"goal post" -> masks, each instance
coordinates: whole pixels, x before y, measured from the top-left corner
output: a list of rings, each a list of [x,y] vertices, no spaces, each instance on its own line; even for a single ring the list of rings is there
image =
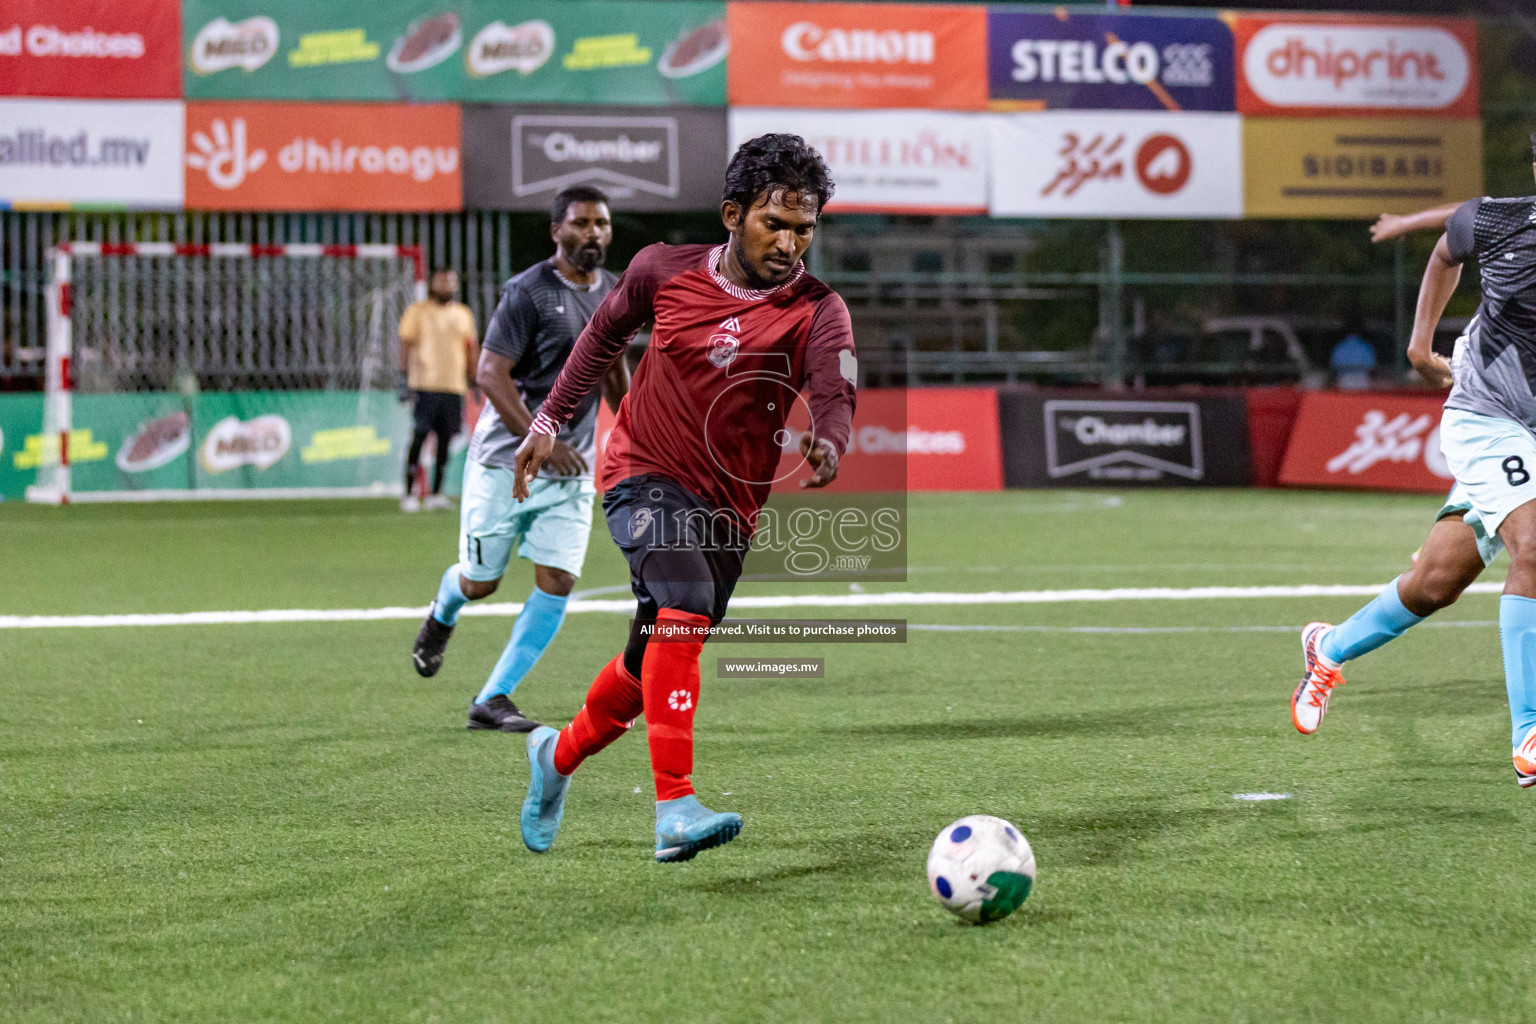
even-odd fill
[[[421,247],[386,244],[211,244],[70,242],[57,245],[48,254],[45,388],[41,436],[31,439],[38,477],[27,491],[28,501],[61,504],[73,501],[240,497],[336,496],[399,493],[404,487],[378,478],[379,437],[368,426],[393,414],[397,324],[407,304],[426,298],[426,274]],[[242,460],[243,447],[254,443],[246,434],[210,441],[234,450],[234,457],[200,465],[189,450],[202,403],[214,409],[260,407],[262,397],[306,408],[344,409],[355,393],[353,421],[321,429],[305,452],[304,464],[375,456],[370,481],[341,479],[342,473],[294,470],[234,485],[208,474],[239,467],[245,476],[270,468],[261,452]],[[85,407],[113,410],[112,433],[124,434],[121,422],[137,408],[168,413],[136,426],[131,437],[93,436]],[[166,486],[166,472],[152,473],[178,457],[186,469]],[[143,401],[114,401],[101,396],[132,394]],[[388,404],[372,403],[374,396],[388,396]]]

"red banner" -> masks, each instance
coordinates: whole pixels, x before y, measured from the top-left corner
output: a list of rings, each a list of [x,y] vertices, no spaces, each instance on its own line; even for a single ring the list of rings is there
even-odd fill
[[[8,0],[0,9],[0,96],[179,99],[181,95],[180,56],[180,5],[178,0]]]
[[[986,8],[924,5],[755,2],[727,5],[731,52],[728,63],[728,95],[731,105],[775,107],[984,109],[987,105]]]
[[[351,210],[414,211],[458,210],[462,205],[459,110],[456,105],[416,105],[235,102],[191,102],[186,107],[186,207],[196,210]]]
[[[1281,484],[1420,492],[1446,494],[1455,483],[1441,451],[1439,426],[1444,397],[1424,395],[1390,395],[1314,392],[1304,394],[1279,475]]]
[[[1237,46],[1237,108],[1242,114],[1343,116],[1349,114],[1475,118],[1478,114],[1477,24],[1471,19],[1415,19],[1341,15],[1270,14],[1232,16]]]

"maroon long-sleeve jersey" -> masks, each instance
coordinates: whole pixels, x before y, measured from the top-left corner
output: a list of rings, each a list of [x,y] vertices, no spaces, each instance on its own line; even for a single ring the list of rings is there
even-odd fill
[[[650,472],[666,476],[723,510],[733,511],[750,530],[778,475],[781,452],[797,443],[785,426],[796,404],[808,411],[813,436],[830,441],[841,455],[848,445],[855,402],[856,358],[848,310],[838,294],[797,266],[790,280],[771,290],[748,290],[733,285],[717,271],[726,246],[655,244],[641,251],[593,315],[529,429],[553,435],[598,383],[642,325],[652,323],[652,342],[637,368],[606,447],[604,475],[610,482]]]

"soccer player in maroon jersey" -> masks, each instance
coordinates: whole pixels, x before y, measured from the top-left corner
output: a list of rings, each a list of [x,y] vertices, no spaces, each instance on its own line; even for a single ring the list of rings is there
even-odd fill
[[[594,314],[543,404],[516,456],[514,494],[520,501],[550,452],[559,427],[602,380],[639,328],[652,323],[651,341],[621,408],[606,448],[604,509],[611,534],[629,561],[638,608],[625,650],[600,671],[573,723],[560,732],[546,726],[529,733],[530,787],[520,815],[523,839],[530,850],[542,853],[554,843],[572,773],[644,714],[657,796],[657,861],[676,862],[735,839],[743,824],[739,814],[713,812],[698,802],[689,779],[693,764],[692,725],[700,693],[700,654],[711,627],[723,617],[780,461],[791,402],[804,401],[812,427],[799,438],[800,452],[813,473],[800,486],[822,488],[834,480],[850,435],[855,399],[856,361],[848,310],[838,295],[806,273],[801,262],[834,184],[820,155],[797,135],[769,134],[742,144],[728,167],[720,213],[730,238],[724,245],[653,245],[641,251]]]

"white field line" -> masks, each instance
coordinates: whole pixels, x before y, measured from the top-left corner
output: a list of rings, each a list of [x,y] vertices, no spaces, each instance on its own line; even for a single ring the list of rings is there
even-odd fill
[[[1363,597],[1376,595],[1386,584],[1367,585],[1305,585],[1249,587],[1135,588],[976,592],[914,592],[744,596],[732,598],[730,610],[793,608],[852,608],[900,606],[1053,604],[1091,602],[1255,599],[1276,598]],[[282,609],[175,613],[60,616],[0,616],[0,629],[207,625],[309,622],[337,622],[421,619],[426,613],[426,606],[361,609]],[[633,614],[633,600],[572,600],[566,609],[570,613]],[[521,602],[466,605],[461,616],[514,616],[522,610]],[[1474,583],[1465,593],[1490,594],[1502,592],[1502,582]]]

